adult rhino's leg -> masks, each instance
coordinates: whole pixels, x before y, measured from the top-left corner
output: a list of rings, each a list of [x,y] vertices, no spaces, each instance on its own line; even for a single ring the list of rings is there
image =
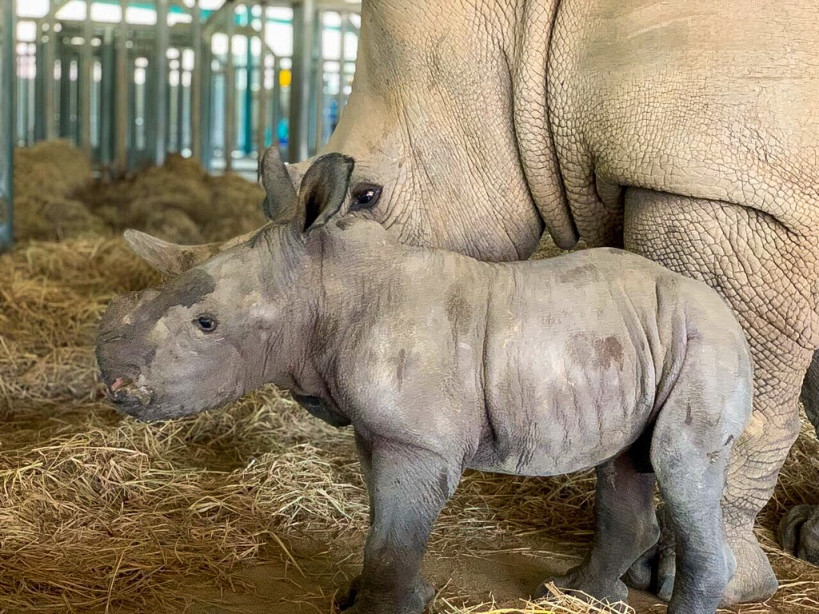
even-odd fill
[[[798,557],[815,564],[819,564],[819,506],[804,504],[790,509],[781,520],[778,533],[779,541],[784,550]],[[800,395],[800,400],[804,406],[807,417],[819,434],[819,352],[815,352],[804,378]]]
[[[800,399],[803,404],[808,418],[810,422],[817,431],[817,435],[819,435],[819,351],[814,353],[811,363],[805,375],[800,395]]]
[[[728,203],[708,201],[630,188],[626,191],[625,247],[688,276],[701,279],[720,292],[734,310],[748,337],[755,366],[754,413],[745,431],[733,450],[723,502],[723,512],[728,540],[737,560],[737,570],[726,591],[724,604],[757,600],[770,596],[777,587],[776,578],[752,531],[755,518],[772,494],[781,467],[799,432],[798,398],[801,383],[817,341],[811,338],[815,315],[811,291],[816,280],[817,254],[814,237],[801,237],[766,214]]]

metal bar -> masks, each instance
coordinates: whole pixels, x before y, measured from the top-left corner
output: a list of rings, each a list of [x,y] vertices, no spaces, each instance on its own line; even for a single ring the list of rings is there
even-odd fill
[[[169,87],[168,70],[168,60],[167,55],[169,43],[168,13],[169,7],[168,0],[156,0],[157,23],[156,28],[156,58],[157,64],[155,74],[156,81],[155,100],[160,102],[156,104],[155,127],[155,143],[154,162],[158,165],[164,164],[166,157],[166,148],[168,129],[168,111],[167,104]]]
[[[0,2],[0,91],[4,93],[0,98],[0,252],[10,248],[13,241],[13,159],[15,139],[15,123],[16,117],[15,108],[16,64],[15,43],[16,36],[14,3],[10,1]]]
[[[345,82],[346,50],[346,40],[348,31],[349,17],[348,13],[341,13],[341,31],[340,50],[339,73],[339,88],[336,97],[336,125],[340,120],[346,101],[344,92]]]
[[[44,84],[45,80],[43,76],[45,72],[45,45],[40,39],[35,45],[35,73],[34,86],[35,90],[34,97],[34,141],[40,141],[46,139],[46,129],[45,125],[46,121]]]
[[[90,161],[92,156],[91,133],[91,92],[93,81],[93,62],[92,49],[93,27],[91,17],[91,7],[94,0],[86,0],[86,15],[84,23],[84,42],[79,70],[78,81],[79,96],[82,118],[80,144],[85,155]]]
[[[180,50],[179,66],[177,71],[178,77],[178,82],[176,94],[176,120],[177,124],[176,133],[176,152],[181,154],[184,148],[184,126],[185,128],[184,113],[185,93],[184,78],[185,72],[182,63],[182,55]]]
[[[323,140],[324,124],[324,105],[325,101],[324,90],[324,69],[323,46],[323,22],[322,13],[319,11],[316,21],[316,31],[314,55],[314,79],[313,104],[315,105],[314,118],[314,141],[313,148],[316,153],[320,151],[324,144]]]
[[[146,68],[145,79],[145,97],[144,118],[145,160],[148,162],[154,162],[157,149],[156,133],[155,129],[156,123],[156,117],[158,110],[156,91],[158,80],[156,76],[157,70],[157,57],[155,51],[148,54],[148,64]]]
[[[253,90],[252,85],[254,73],[252,46],[252,41],[256,34],[255,31],[252,36],[247,36],[247,47],[245,73],[245,78],[246,86],[244,95],[243,152],[246,156],[253,152]],[[249,19],[250,16],[249,9],[247,13]]]
[[[315,18],[315,0],[302,0],[300,4],[294,6],[293,31],[293,79],[291,89],[288,156],[291,163],[306,160],[309,156],[309,141],[310,109],[311,72],[313,61],[312,55]]]
[[[232,171],[232,153],[235,141],[235,126],[236,122],[235,105],[236,81],[235,77],[233,47],[233,40],[235,28],[235,18],[234,5],[230,4],[231,10],[228,16],[226,31],[228,38],[227,58],[224,71],[225,79],[225,119],[224,150],[225,172]]]
[[[51,140],[57,137],[56,118],[57,114],[56,101],[56,85],[54,75],[56,56],[57,35],[56,31],[56,7],[55,3],[49,3],[49,10],[46,18],[48,37],[45,43],[44,63],[42,76],[43,82],[45,140]]]
[[[104,32],[101,58],[100,109],[101,120],[100,139],[100,157],[103,165],[109,165],[113,163],[114,127],[115,118],[110,101],[114,98],[115,69],[114,28],[110,25]]]
[[[53,0],[53,10],[55,14],[64,6],[70,2],[70,0]]]
[[[127,89],[128,111],[127,115],[128,119],[128,128],[127,132],[128,136],[127,163],[126,168],[131,169],[138,162],[139,158],[137,131],[137,88],[135,76],[136,67],[134,58],[129,58],[127,66]]]
[[[203,55],[201,13],[199,0],[195,0],[192,9],[192,47],[194,59],[191,76],[191,146],[193,158],[202,161],[202,135],[201,126],[203,111]]]
[[[71,54],[64,44],[61,39],[58,44],[59,52],[60,70],[59,93],[59,112],[58,133],[60,138],[70,138],[71,108],[71,92],[70,69],[71,62],[70,58]]]
[[[204,35],[209,39],[225,17],[227,13],[233,14],[235,7],[233,0],[228,0],[214,13],[209,16],[203,28]]]
[[[128,169],[128,85],[128,25],[126,17],[128,0],[121,0],[120,4],[122,13],[122,18],[119,24],[119,31],[117,41],[117,59],[116,92],[115,100],[116,112],[115,146],[117,171],[121,173]]]
[[[261,8],[261,27],[259,36],[261,41],[260,49],[259,68],[259,84],[258,107],[257,132],[257,145],[260,157],[266,148],[266,132],[268,124],[268,99],[266,85],[268,47],[267,43],[268,27],[267,0],[261,0],[260,4]]]
[[[275,145],[279,143],[278,134],[278,124],[282,114],[281,109],[280,63],[278,57],[273,56],[273,86],[272,93],[271,126],[272,136],[271,141],[271,145]]]
[[[213,159],[212,142],[212,129],[211,114],[213,95],[212,60],[211,42],[208,38],[202,46],[201,101],[201,113],[198,124],[193,127],[201,134],[201,156],[200,160],[205,170],[210,171]]]

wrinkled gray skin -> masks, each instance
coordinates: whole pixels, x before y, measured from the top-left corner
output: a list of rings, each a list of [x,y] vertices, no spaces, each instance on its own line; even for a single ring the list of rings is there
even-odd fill
[[[373,209],[355,214],[377,220],[403,243],[451,248],[484,260],[510,260],[530,256],[544,225],[561,247],[571,247],[580,235],[591,245],[621,246],[714,287],[732,307],[750,339],[755,366],[755,411],[749,427],[735,448],[723,505],[727,534],[739,565],[726,593],[725,603],[761,599],[775,592],[777,581],[751,530],[758,512],[771,496],[780,468],[799,431],[798,399],[801,382],[819,340],[816,299],[819,265],[819,61],[819,3],[803,0],[765,1],[752,4],[739,0],[562,0],[364,0],[359,56],[352,96],[327,150],[348,153],[360,162],[353,179],[383,185],[383,196]],[[161,268],[191,250],[141,248]],[[663,587],[673,582],[673,562],[659,564]],[[201,258],[211,252],[196,248],[192,253]],[[291,169],[298,178],[304,166]]]
[[[744,333],[721,298],[708,287],[623,250],[599,249],[539,262],[492,265],[450,252],[402,246],[377,223],[349,218],[321,219],[303,233],[318,208],[338,209],[346,194],[352,160],[336,154],[320,158],[305,176],[300,195],[307,214],[286,225],[270,225],[250,240],[183,274],[165,286],[114,300],[102,321],[97,351],[103,377],[123,411],[141,420],[161,420],[197,412],[237,398],[267,382],[319,400],[338,423],[352,423],[370,495],[372,526],[366,543],[363,573],[339,600],[344,611],[371,614],[420,614],[435,593],[420,575],[420,564],[435,518],[454,491],[465,468],[532,476],[561,474],[598,466],[596,541],[585,561],[565,576],[549,580],[600,599],[618,602],[628,595],[620,576],[657,540],[653,501],[655,475],[676,535],[678,574],[669,606],[670,613],[714,613],[736,564],[724,536],[720,503],[730,451],[752,411],[752,364]],[[197,323],[204,316],[217,324],[203,333]]]
[[[782,518],[779,529],[780,542],[785,550],[814,564],[819,564],[819,507],[810,505],[800,505],[793,508]],[[805,377],[800,397],[809,420],[816,430],[819,437],[819,353],[815,353]]]

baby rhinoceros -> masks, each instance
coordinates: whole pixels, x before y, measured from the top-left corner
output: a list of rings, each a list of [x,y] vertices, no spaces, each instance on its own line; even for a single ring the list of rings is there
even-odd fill
[[[676,535],[677,571],[669,612],[701,614],[714,611],[734,570],[734,560],[724,538],[720,505],[728,456],[751,411],[752,366],[743,331],[718,295],[704,284],[675,274],[639,256],[612,249],[594,249],[543,261],[508,264],[483,263],[455,253],[400,245],[377,223],[338,213],[346,197],[353,160],[333,153],[318,159],[305,175],[297,198],[282,164],[276,182],[289,188],[293,220],[263,228],[255,237],[180,275],[158,290],[148,290],[114,300],[102,321],[97,350],[103,377],[121,411],[142,420],[170,419],[219,406],[269,382],[315,401],[311,406],[336,426],[352,424],[370,496],[372,523],[365,547],[363,571],[339,600],[343,610],[363,614],[420,614],[434,594],[420,575],[420,564],[434,521],[467,468],[529,476],[548,476],[597,467],[597,535],[588,557],[556,583],[613,602],[628,595],[620,576],[658,540],[653,494],[656,479]]]

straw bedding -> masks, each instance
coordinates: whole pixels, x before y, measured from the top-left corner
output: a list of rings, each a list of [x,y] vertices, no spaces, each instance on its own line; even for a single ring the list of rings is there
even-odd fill
[[[134,257],[116,235],[123,223],[145,227],[151,215],[162,216],[166,237],[193,241],[223,239],[259,225],[257,187],[234,177],[219,180],[205,176],[194,162],[177,159],[113,186],[88,183],[89,168],[69,145],[54,142],[17,153],[18,246],[0,259],[0,557],[0,611],[180,611],[201,601],[197,585],[252,591],[236,574],[243,567],[268,560],[287,560],[294,570],[292,582],[311,582],[287,544],[305,536],[323,543],[338,545],[357,562],[367,522],[366,497],[350,435],[312,419],[285,395],[268,387],[225,409],[170,423],[146,425],[117,416],[104,401],[94,365],[93,346],[96,322],[110,297],[161,281]],[[589,473],[547,480],[525,479],[470,473],[437,524],[428,558],[489,557],[500,552],[578,560],[590,542],[594,481]],[[771,532],[784,510],[794,503],[819,502],[815,485],[819,460],[819,444],[807,425],[786,466],[775,499],[762,513],[759,534],[770,553],[784,588],[767,604],[744,606],[737,611],[819,611],[819,570],[778,552]],[[603,611],[561,594],[554,604],[486,603],[488,589],[477,596],[458,584],[444,586],[433,607],[434,613],[526,613]],[[185,216],[177,231],[166,208]],[[48,218],[49,207],[67,215]],[[542,253],[553,256],[558,251],[546,244]],[[323,557],[341,557],[332,547]],[[320,611],[329,612],[329,597]]]

